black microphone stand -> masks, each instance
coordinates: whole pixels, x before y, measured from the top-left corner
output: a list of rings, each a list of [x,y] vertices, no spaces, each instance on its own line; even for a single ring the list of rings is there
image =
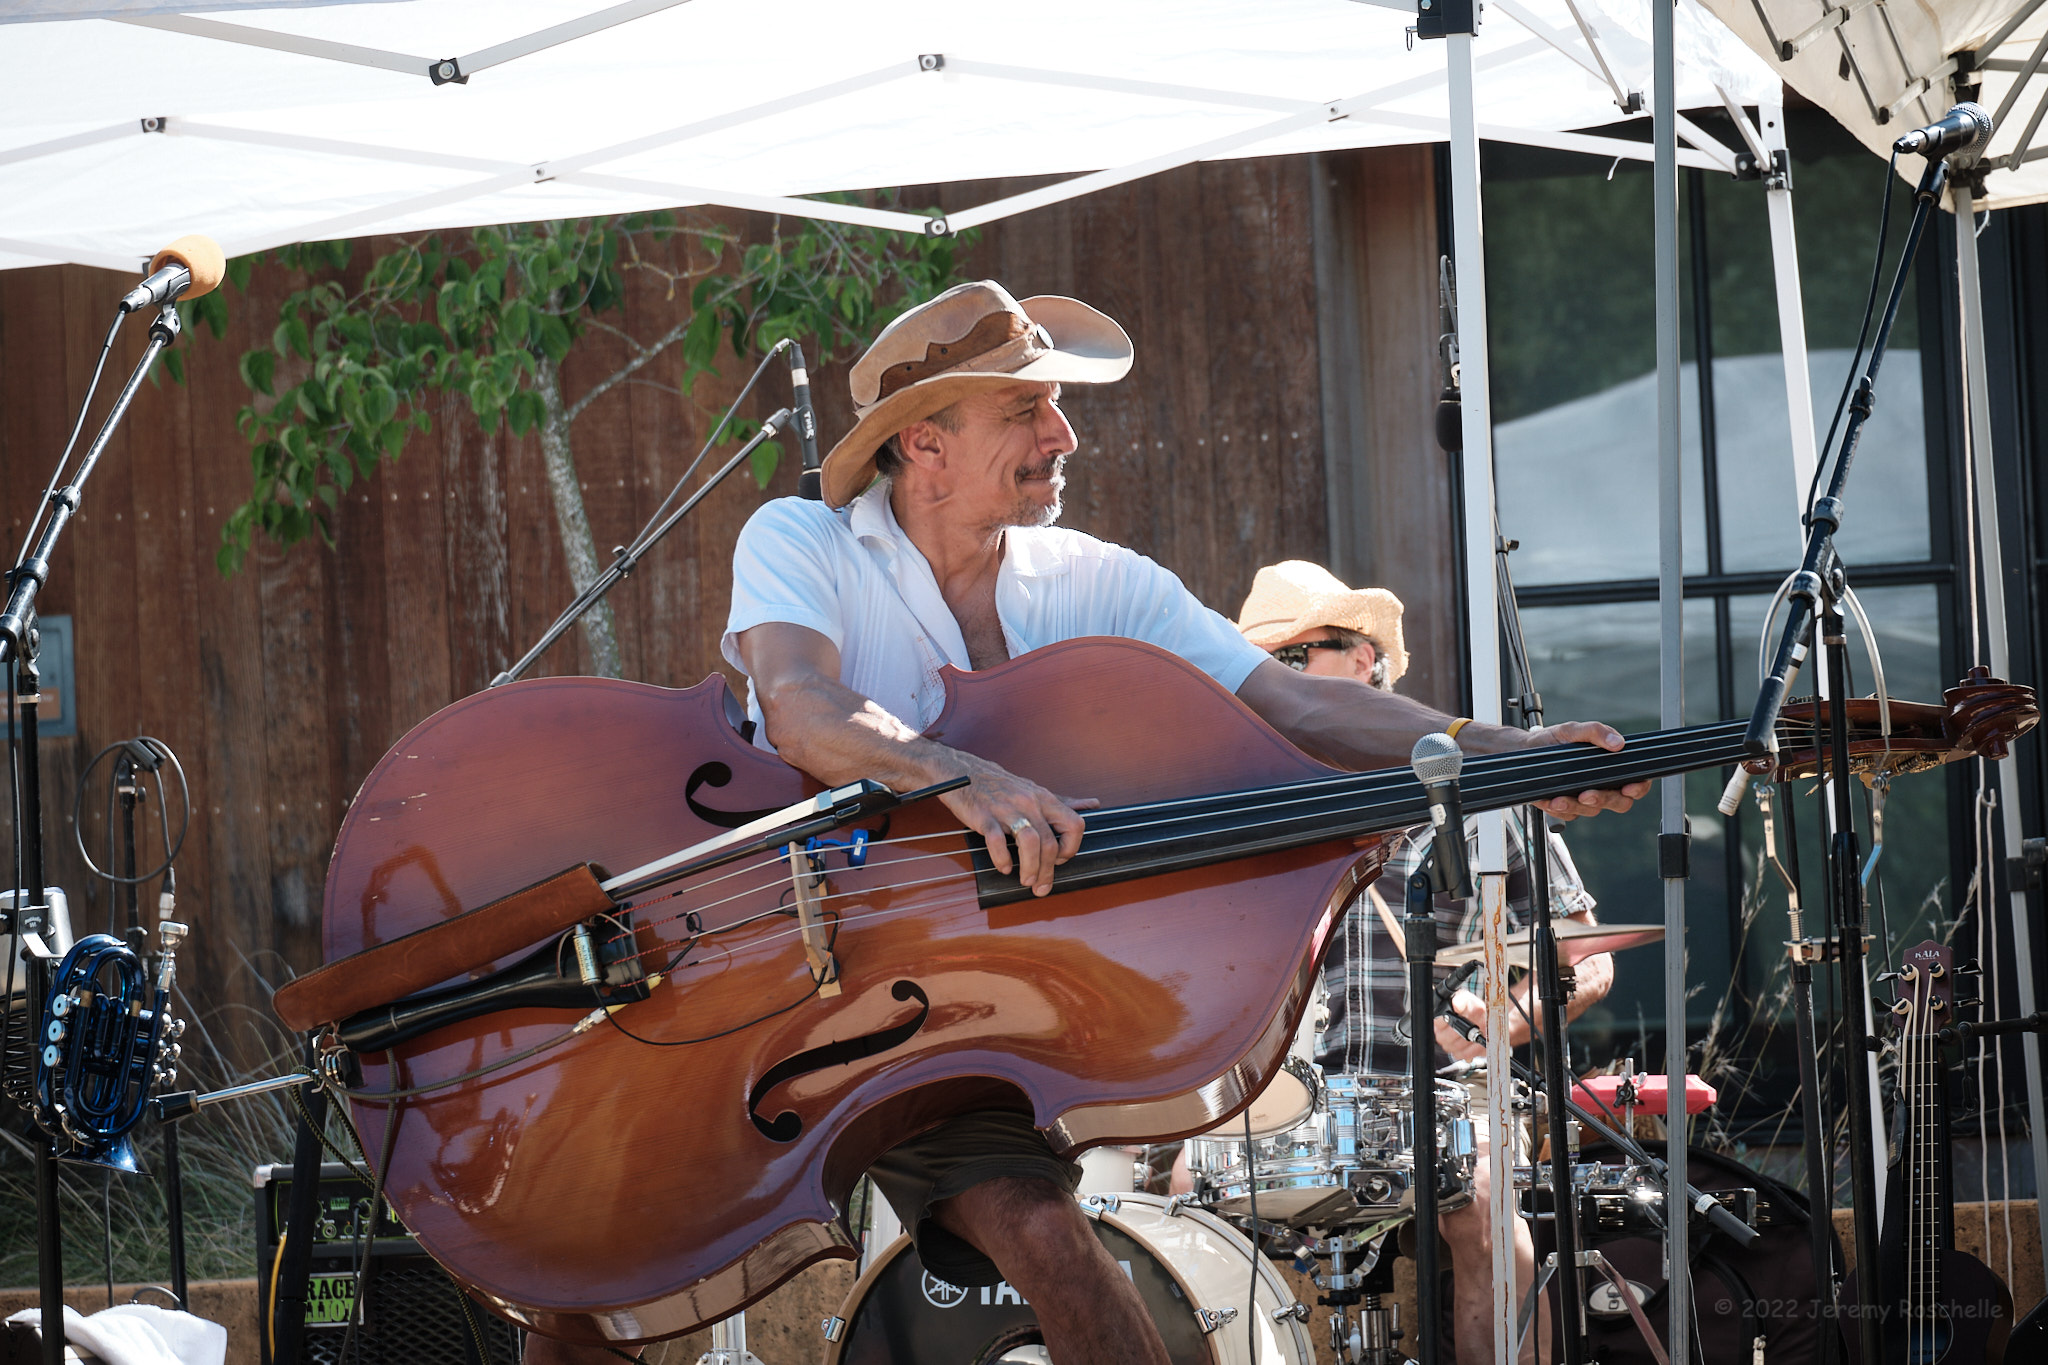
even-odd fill
[[[1776,727],[1793,674],[1809,653],[1816,624],[1826,654],[1828,743],[1822,746],[1816,725],[1816,750],[1834,756],[1824,771],[1834,827],[1829,846],[1827,887],[1836,932],[1835,961],[1841,988],[1843,1057],[1848,1077],[1851,1195],[1857,1265],[1873,1269],[1857,1276],[1860,1359],[1872,1365],[1883,1360],[1879,1328],[1879,1235],[1868,1054],[1871,1038],[1864,1021],[1869,999],[1863,973],[1865,917],[1851,775],[1847,761],[1847,650],[1840,604],[1847,589],[1845,569],[1833,545],[1843,517],[1842,495],[1864,424],[1874,408],[1876,379],[1900,305],[1904,286],[1930,214],[1946,185],[1947,161],[1932,158],[1915,191],[1915,209],[1886,306],[1867,364],[1850,403],[1850,414],[1826,492],[1807,515],[1808,534],[1800,568],[1790,581],[1787,616],[1774,661],[1761,687],[1745,739],[1750,753],[1761,756],[1777,753]],[[1824,1122],[1824,1114],[1809,1112],[1808,1123]]]
[[[68,484],[50,493],[48,518],[34,547],[8,574],[8,601],[0,616],[0,665],[12,666],[20,727],[17,743],[20,758],[21,788],[17,834],[22,898],[11,913],[17,938],[46,933],[41,777],[38,736],[39,682],[36,600],[49,576],[51,561],[63,532],[81,504],[81,492],[159,353],[175,341],[181,327],[174,305],[166,303],[152,323],[146,348]],[[46,1365],[64,1365],[66,1354],[63,1306],[62,1238],[55,1137],[41,1132],[35,1148],[35,1175],[42,1353]],[[37,953],[27,959],[27,990],[22,1008],[37,1018],[50,988],[51,961]],[[36,1041],[32,1023],[28,1037],[32,1047]]]
[[[1411,1091],[1414,1119],[1414,1192],[1415,1198],[1417,1339],[1420,1365],[1437,1365],[1441,1330],[1438,1219],[1438,1151],[1436,1115],[1435,1018],[1437,931],[1434,903],[1436,883],[1432,867],[1435,852],[1425,844],[1425,854],[1407,880],[1403,926],[1409,972]]]
[[[1552,916],[1549,837],[1545,811],[1532,804],[1523,810],[1525,863],[1533,906],[1532,963],[1541,1023],[1541,1061],[1551,1153],[1552,1225],[1561,1310],[1557,1322],[1565,1365],[1580,1365],[1586,1348],[1584,1302],[1568,1123],[1569,1085],[1564,986],[1559,945]],[[1510,700],[1531,730],[1542,727],[1543,706],[1531,670],[1519,617],[1518,600],[1507,557],[1516,545],[1502,538],[1496,513],[1496,592],[1507,659],[1516,691]]]
[[[647,550],[657,543],[713,489],[746,460],[756,448],[776,434],[793,417],[789,408],[780,409],[765,420],[757,433],[670,515],[635,538],[631,545],[616,547],[613,561],[589,587],[579,594],[533,646],[515,663],[492,679],[487,690],[516,680],[588,611],[636,568]]]

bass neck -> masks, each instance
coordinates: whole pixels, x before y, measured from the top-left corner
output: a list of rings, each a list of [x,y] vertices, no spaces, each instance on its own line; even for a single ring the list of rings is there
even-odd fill
[[[1055,872],[1052,894],[1084,890],[1323,843],[1387,834],[1428,822],[1430,801],[1409,769],[1387,769],[1089,812],[1081,849]],[[1734,721],[1630,735],[1620,752],[1585,743],[1554,745],[1466,760],[1460,779],[1460,801],[1467,812],[1500,809],[1589,790],[1619,788],[1632,782],[1731,765],[1750,757],[1744,746],[1745,722]],[[986,909],[1026,900],[1032,894],[1014,875],[997,873],[981,840],[970,839],[979,900]],[[1810,733],[1810,726],[1781,722],[1781,740]]]

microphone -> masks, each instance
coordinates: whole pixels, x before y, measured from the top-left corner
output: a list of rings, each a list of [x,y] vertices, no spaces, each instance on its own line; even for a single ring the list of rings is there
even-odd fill
[[[1931,159],[1979,152],[1989,145],[1994,129],[1993,118],[1981,105],[1974,102],[1964,102],[1955,106],[1937,122],[1905,134],[1894,142],[1894,151],[1900,153],[1921,153]]]
[[[199,297],[217,288],[225,273],[225,259],[221,247],[208,236],[193,234],[176,240],[151,258],[148,276],[122,299],[119,310],[124,314],[169,303],[183,297]]]
[[[1419,738],[1411,753],[1411,768],[1427,794],[1434,831],[1435,867],[1434,876],[1437,889],[1462,900],[1473,895],[1464,840],[1464,821],[1456,782],[1464,761],[1462,751],[1449,733],[1437,732]]]
[[[822,498],[821,462],[818,449],[815,418],[808,375],[801,346],[792,341],[789,349],[794,409],[794,423],[801,447],[802,469],[799,478],[799,496],[816,501]]]

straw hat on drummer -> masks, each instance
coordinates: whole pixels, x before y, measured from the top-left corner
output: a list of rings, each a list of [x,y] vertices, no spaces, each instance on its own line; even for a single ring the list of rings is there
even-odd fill
[[[1252,642],[1271,651],[1279,661],[1304,672],[1355,677],[1388,691],[1409,667],[1402,632],[1403,603],[1392,593],[1380,588],[1351,589],[1322,566],[1295,559],[1260,568],[1241,610],[1237,627]]]
[[[992,280],[959,285],[902,315],[889,325],[851,369],[850,380],[857,421],[822,463],[822,497],[836,509],[859,495],[876,477],[876,452],[900,431],[945,409],[967,395],[1025,381],[1098,384],[1121,380],[1131,367],[1133,350],[1129,336],[1108,316],[1071,298],[1039,295],[1019,301]]]

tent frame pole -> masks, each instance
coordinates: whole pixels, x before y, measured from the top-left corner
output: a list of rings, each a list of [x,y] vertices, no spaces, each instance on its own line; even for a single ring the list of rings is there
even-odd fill
[[[1454,32],[1446,35],[1454,255],[1458,272],[1457,305],[1462,410],[1463,538],[1466,563],[1470,716],[1479,723],[1501,723],[1499,612],[1495,589],[1494,554],[1496,531],[1479,137],[1474,100],[1474,35]],[[1483,995],[1485,1001],[1491,1140],[1489,1159],[1494,1361],[1509,1365],[1515,1356],[1512,1330],[1518,1306],[1514,1253],[1518,1225],[1513,1188],[1510,1017],[1506,955],[1506,813],[1494,810],[1477,816],[1477,850],[1484,948]]]
[[[1683,481],[1680,378],[1680,332],[1675,21],[1672,4],[1653,4],[1653,215],[1658,478],[1659,497],[1660,721],[1668,729],[1684,724],[1683,545]],[[1663,779],[1658,857],[1664,904],[1667,1173],[1665,1276],[1670,1290],[1667,1341],[1670,1365],[1687,1365],[1691,1341],[1690,1212],[1683,1195],[1687,1179],[1687,1052],[1685,899],[1689,844],[1685,806],[1685,776]]]
[[[1959,175],[1950,186],[1956,221],[1958,292],[1967,416],[1965,438],[1973,478],[1985,624],[1990,666],[1995,677],[2012,677],[1995,475],[1982,296],[1974,221],[1974,198],[1969,175]],[[2017,1015],[2030,1015],[2039,1008],[2034,969],[2030,896],[2008,876],[2007,884],[2018,990]],[[2022,1033],[2032,1159],[2037,1183],[2048,1170],[2048,1124],[2043,1124],[2045,1112],[2040,1035],[2031,1031]],[[1995,765],[2005,856],[2017,856],[2023,839],[2017,760],[2009,754]],[[2048,1200],[2036,1200],[2043,1246],[2048,1244]],[[1993,982],[1990,997],[1995,1011],[1997,983]]]

